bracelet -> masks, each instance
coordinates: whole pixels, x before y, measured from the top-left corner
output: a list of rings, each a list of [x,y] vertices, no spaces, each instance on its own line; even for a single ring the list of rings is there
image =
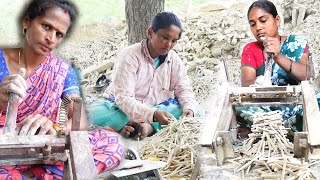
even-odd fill
[[[155,117],[157,109],[154,113],[153,118],[153,122],[157,122],[156,118]]]
[[[291,73],[292,72],[292,68],[293,62],[292,60],[290,64],[289,73]]]
[[[55,129],[57,135],[59,135],[61,131],[61,129],[59,124],[53,124],[53,128]]]

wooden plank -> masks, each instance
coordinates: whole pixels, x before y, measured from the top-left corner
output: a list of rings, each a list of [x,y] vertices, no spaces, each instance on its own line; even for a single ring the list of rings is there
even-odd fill
[[[320,127],[320,114],[318,105],[317,101],[314,87],[308,82],[310,81],[302,81],[301,84],[302,90],[303,104],[303,108],[304,112],[303,117],[304,125],[306,125],[307,126],[303,129],[306,129],[308,133],[309,144],[313,146],[318,145],[320,145],[319,127]]]
[[[224,70],[224,66],[223,62],[220,62],[220,78],[219,84],[219,88],[211,100],[211,104],[206,118],[205,119],[200,138],[199,143],[202,146],[211,146],[213,138],[217,130],[222,131],[229,130],[224,127],[228,126],[229,129],[230,122],[226,122],[223,118],[227,118],[231,120],[232,116],[226,115],[226,113],[229,113],[229,110],[225,111],[229,105],[229,97],[228,92],[229,84],[227,81],[226,74]],[[231,105],[230,108],[232,108]]]
[[[73,112],[72,123],[71,130],[74,131],[79,131],[80,129],[81,118],[82,104],[82,98],[80,97],[72,97],[73,105]]]
[[[85,131],[71,131],[70,134],[70,154],[71,164],[73,176],[73,179],[79,180],[94,179],[98,179],[98,178],[95,165],[88,136],[88,133]]]
[[[229,95],[227,94],[225,98],[224,104],[223,105],[223,109],[221,113],[220,118],[217,125],[217,131],[228,131],[230,130],[231,122],[234,116],[235,116],[233,108],[231,103],[229,103]]]
[[[6,118],[5,120],[5,124],[3,132],[4,135],[13,135],[15,134],[16,122],[18,109],[19,103],[19,97],[18,95],[14,93],[10,93],[9,96],[7,110]]]
[[[73,180],[73,176],[72,167],[71,165],[73,165],[69,162],[71,162],[70,153],[66,153],[67,159],[67,161],[64,167],[63,173],[64,172],[63,176],[63,180]]]
[[[205,119],[203,127],[201,132],[200,143],[201,146],[211,146],[212,140],[217,130],[218,124],[222,124],[220,123],[219,123],[221,115],[222,115],[225,101],[227,95],[228,83],[224,83],[220,86],[219,90],[220,89],[218,93],[216,94],[215,98],[213,98],[211,106],[206,118]]]
[[[66,153],[62,152],[64,153],[52,153],[49,159],[47,159],[40,153],[21,155],[3,156],[0,159],[0,165],[3,166],[21,165],[36,164],[47,164],[59,161],[63,161],[63,162],[67,160]]]
[[[42,156],[40,157],[33,157],[19,156],[15,156],[17,157],[12,157],[9,159],[0,159],[0,165],[3,166],[12,166],[16,165],[39,164],[44,164],[44,161]]]
[[[234,92],[239,94],[246,93],[244,94],[253,93],[292,93],[296,91],[300,91],[300,88],[297,86],[272,86],[268,87],[231,87],[229,91],[232,93]]]
[[[111,69],[113,67],[114,63],[113,61],[110,61],[101,65],[94,65],[87,68],[82,71],[82,75],[84,79],[88,77],[90,73],[94,72],[98,72],[99,73],[104,71],[108,69]]]
[[[44,147],[44,144],[66,144],[66,139],[64,138],[59,138],[54,135],[35,135],[31,136],[29,135],[23,136],[25,135],[17,136],[8,135],[4,135],[0,136],[0,149],[3,145],[5,149],[7,147],[10,145],[34,145],[36,148],[37,144],[43,144]]]
[[[235,110],[233,107],[232,110],[234,113],[232,113],[230,127],[229,129],[233,144],[234,143],[237,141],[237,125],[238,127],[237,122],[235,111]]]

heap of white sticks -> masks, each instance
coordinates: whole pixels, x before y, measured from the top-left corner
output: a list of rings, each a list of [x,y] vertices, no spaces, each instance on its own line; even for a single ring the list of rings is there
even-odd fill
[[[249,134],[249,138],[244,141],[243,147],[239,151],[242,156],[228,161],[237,165],[239,165],[235,172],[242,172],[242,178],[252,172],[260,175],[262,179],[267,178],[280,179],[317,179],[310,169],[311,166],[320,162],[311,163],[305,162],[293,157],[293,144],[286,138],[287,130],[283,125],[283,122],[281,113],[276,111],[271,112],[261,113],[255,113],[253,118],[252,133]]]
[[[160,161],[166,162],[167,166],[161,169],[160,168],[160,173],[163,178],[167,179],[171,179],[190,178],[193,169],[196,161],[197,155],[199,138],[201,126],[203,120],[198,118],[185,118],[172,123],[153,136],[145,139],[146,142],[144,146],[139,149],[139,154],[143,159],[154,158]]]

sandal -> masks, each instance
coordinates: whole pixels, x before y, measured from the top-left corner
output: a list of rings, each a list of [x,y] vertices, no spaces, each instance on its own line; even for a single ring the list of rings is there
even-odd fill
[[[103,90],[110,84],[111,80],[104,75],[103,75],[101,76],[100,76],[96,82],[96,84],[93,88],[97,91],[101,91]]]

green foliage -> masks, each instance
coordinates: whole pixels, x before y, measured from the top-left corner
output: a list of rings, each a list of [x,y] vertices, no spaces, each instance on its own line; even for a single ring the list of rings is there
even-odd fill
[[[174,11],[179,10],[183,10],[187,9],[187,8],[189,1],[190,0],[165,0],[165,10],[172,11],[172,10]],[[198,6],[205,3],[215,1],[213,0],[192,0],[192,5],[194,6]]]
[[[95,22],[100,22],[105,20],[109,17],[111,16],[123,18],[125,17],[125,2],[122,0],[109,0],[105,1],[97,0],[77,0],[76,4],[78,5],[80,12],[80,24],[89,24]]]
[[[93,23],[102,22],[106,22],[107,19],[111,17],[118,17],[124,20],[125,16],[125,0],[73,0],[79,8],[80,14],[79,25],[89,24]],[[18,17],[20,14],[24,4],[23,2],[29,2],[24,0],[0,0],[0,6],[3,7],[0,13],[0,29],[3,29],[0,32],[0,37],[3,37],[3,33],[19,33],[20,31],[18,28]],[[189,0],[165,0],[165,10],[170,11],[186,10],[188,5]],[[192,0],[192,5],[196,7],[204,3],[212,1],[218,1],[216,0]]]
[[[105,20],[109,17],[111,16],[115,17],[119,17],[123,19],[125,18],[125,1],[123,0],[109,0],[105,1],[97,0],[77,0],[77,4],[79,8],[81,13],[80,24],[86,24],[94,22],[100,22]],[[182,10],[186,10],[188,5],[189,0],[165,0],[165,10],[172,11]],[[209,0],[192,0],[192,5],[194,6],[198,6],[204,3],[209,2],[211,1]]]

